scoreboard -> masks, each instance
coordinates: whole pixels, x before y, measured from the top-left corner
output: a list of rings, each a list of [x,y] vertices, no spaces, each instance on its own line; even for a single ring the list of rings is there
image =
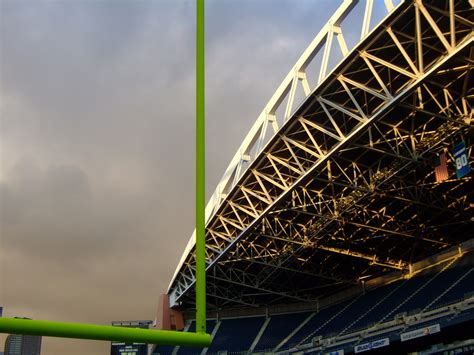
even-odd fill
[[[148,355],[148,345],[144,343],[132,343],[116,342],[112,342],[110,355]],[[116,321],[112,322],[112,326],[127,327],[148,329],[153,322],[150,319],[145,321]]]
[[[147,355],[147,344],[141,343],[125,344],[127,343],[112,343],[111,351],[111,355]]]

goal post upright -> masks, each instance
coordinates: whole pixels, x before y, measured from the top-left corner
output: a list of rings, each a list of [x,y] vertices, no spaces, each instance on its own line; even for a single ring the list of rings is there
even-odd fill
[[[206,275],[205,252],[205,55],[204,2],[204,0],[196,0],[196,105],[196,235],[196,258],[195,256],[196,264],[196,332],[201,333],[206,333]]]
[[[196,249],[196,332],[185,332],[161,330],[132,328],[100,325],[11,318],[0,318],[0,333],[45,336],[110,341],[140,342],[152,344],[201,347],[208,347],[211,343],[211,335],[206,333],[206,295],[205,224],[205,95],[204,27],[204,0],[196,0]]]

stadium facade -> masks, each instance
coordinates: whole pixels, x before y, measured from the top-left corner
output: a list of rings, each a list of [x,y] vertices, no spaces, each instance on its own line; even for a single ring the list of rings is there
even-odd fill
[[[373,1],[345,0],[294,66],[263,110],[231,162],[206,209],[208,329],[214,339],[211,347],[203,350],[166,347],[154,347],[154,354],[275,353],[324,353],[343,354],[365,352],[377,353],[438,352],[472,353],[474,320],[474,213],[472,159],[473,126],[473,0],[404,0],[395,5],[389,0],[384,1],[386,16],[375,24],[372,18]],[[184,331],[194,331],[194,234],[180,261],[163,302],[174,316],[179,313],[185,321]],[[359,41],[349,43],[347,34],[358,27],[361,33]]]

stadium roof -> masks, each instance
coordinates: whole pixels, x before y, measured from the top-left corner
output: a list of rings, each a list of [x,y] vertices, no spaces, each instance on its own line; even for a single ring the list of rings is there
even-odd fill
[[[457,179],[451,150],[456,143],[464,141],[470,152],[473,138],[472,120],[473,88],[471,74],[473,66],[472,1],[404,1],[393,9],[390,1],[386,1],[388,15],[369,33],[371,1],[367,2],[362,23],[362,39],[349,51],[344,39],[345,19],[358,2],[347,0],[339,8],[292,69],[255,123],[229,167],[207,208],[207,280],[209,305],[216,308],[237,305],[255,306],[286,302],[312,301],[394,270],[407,271],[411,264],[474,237],[473,174]],[[194,239],[191,238],[168,290],[172,305],[192,306],[194,302]],[[436,182],[433,163],[435,157],[443,151],[448,157],[448,180]],[[308,74],[313,65],[319,72],[317,83],[310,85]],[[336,58],[336,50],[343,57],[329,72],[328,67]],[[295,106],[299,91],[304,99],[299,106]],[[282,124],[278,125],[280,112]]]

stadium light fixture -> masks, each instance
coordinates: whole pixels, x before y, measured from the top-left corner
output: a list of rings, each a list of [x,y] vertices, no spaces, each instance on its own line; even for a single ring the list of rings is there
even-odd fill
[[[204,57],[205,47],[204,14],[204,0],[196,0],[196,332],[184,332],[131,328],[99,325],[10,318],[0,318],[0,333],[31,335],[111,341],[139,342],[151,344],[202,347],[208,347],[211,343],[211,335],[206,333],[206,307],[205,240],[205,62]]]

